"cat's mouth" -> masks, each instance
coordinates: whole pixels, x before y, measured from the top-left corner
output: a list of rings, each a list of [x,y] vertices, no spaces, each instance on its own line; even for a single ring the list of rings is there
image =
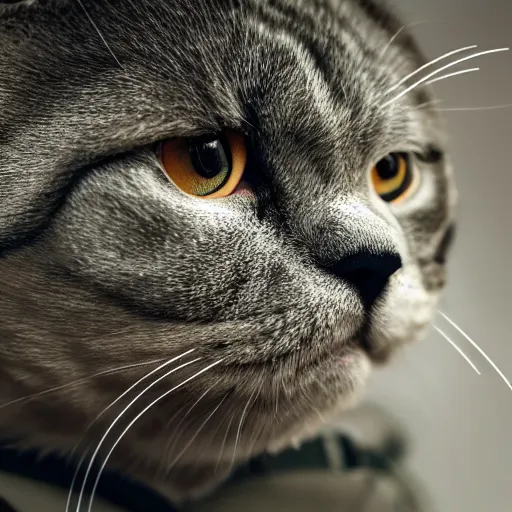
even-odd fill
[[[323,368],[330,369],[337,367],[349,373],[364,358],[368,364],[379,366],[387,363],[397,347],[403,344],[402,335],[395,339],[379,329],[374,328],[373,315],[367,314],[353,317],[347,322],[332,324],[320,322],[296,328],[292,325],[283,330],[283,337],[267,336],[263,333],[250,339],[241,334],[236,340],[234,333],[223,331],[219,332],[219,337],[208,346],[205,354],[208,359],[223,359],[220,367],[235,375],[251,374],[260,376],[269,372],[277,375],[298,376]],[[388,318],[388,326],[395,323],[393,318]],[[285,336],[296,329],[296,336]]]
[[[331,335],[326,339],[312,343],[307,339],[303,339],[298,346],[282,352],[277,355],[273,353],[265,353],[253,354],[246,359],[241,357],[233,343],[216,343],[213,347],[217,360],[219,356],[223,359],[222,368],[231,368],[235,371],[268,368],[278,371],[285,369],[288,374],[294,371],[298,373],[314,368],[322,367],[337,362],[342,367],[349,367],[354,360],[363,357],[367,358],[372,363],[378,365],[385,364],[393,354],[394,348],[394,343],[382,344],[372,338],[368,325],[366,322],[349,338],[342,336]],[[209,350],[208,358],[213,355]]]
[[[393,346],[389,344],[384,345],[377,343],[370,335],[369,329],[366,325],[361,331],[355,342],[357,346],[368,358],[374,365],[383,365],[387,363],[393,354]]]
[[[237,372],[241,369],[248,371],[260,371],[269,368],[279,373],[298,376],[309,371],[334,365],[344,368],[350,367],[355,361],[363,356],[371,360],[381,361],[381,352],[371,350],[371,344],[363,341],[360,335],[344,341],[331,341],[325,344],[327,348],[314,350],[309,347],[305,346],[300,349],[284,353],[280,355],[242,363],[235,361],[226,362],[223,368],[230,368]]]
[[[362,339],[361,346],[363,351],[368,358],[373,364],[378,365],[383,365],[387,364],[392,356],[393,352],[393,346],[382,346],[376,347],[376,345],[370,341],[365,338]]]

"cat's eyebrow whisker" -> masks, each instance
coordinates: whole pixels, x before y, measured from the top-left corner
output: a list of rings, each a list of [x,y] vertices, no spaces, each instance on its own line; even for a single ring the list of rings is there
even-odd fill
[[[88,508],[88,512],[92,512],[92,507],[95,493],[99,483],[102,474],[111,455],[117,446],[121,441],[129,430],[146,412],[163,399],[176,390],[182,387],[192,380],[223,362],[223,358],[212,363],[164,393],[154,400],[139,413],[128,425],[119,436],[105,457],[100,468],[92,489]],[[194,362],[202,358],[197,358]],[[182,367],[186,365],[181,365]]]
[[[79,385],[81,383],[103,375],[108,375],[126,370],[137,368],[143,366],[147,366],[165,361],[162,357],[161,359],[127,365],[122,366],[115,368],[102,371],[86,377],[83,377],[72,382],[44,390],[44,391],[22,397],[0,405],[0,409],[25,401],[29,401],[48,394]]]
[[[434,329],[447,341],[452,345],[452,346],[466,361],[475,371],[478,375],[481,375],[481,373],[471,360],[469,358],[455,342],[449,338],[447,334],[439,328],[437,326],[433,325]]]
[[[122,65],[116,56],[103,35],[85,7],[82,0],[78,0],[79,5],[84,12],[89,21],[96,31],[107,49],[121,69],[125,70]]]
[[[91,471],[96,458],[101,448],[107,437],[114,427],[120,420],[131,406],[148,391],[158,383],[173,373],[203,358],[196,358],[191,361],[184,363],[173,369],[167,372],[162,376],[155,380],[138,394],[121,412],[113,421],[101,439],[91,457],[82,483],[77,505],[76,510],[79,512],[81,503],[83,499],[85,491],[87,480]],[[186,354],[183,354],[169,361],[169,364],[183,357]]]
[[[448,64],[432,72],[426,76],[422,78],[407,88],[391,99],[379,106],[382,108],[384,108],[395,102],[410,92],[415,89],[420,85],[426,82],[446,69],[454,66],[467,60],[473,59],[480,56],[501,52],[508,51],[510,48],[499,48],[497,49],[489,50],[473,54],[462,58]]]
[[[386,53],[392,44],[396,39],[407,27],[407,25],[402,25],[395,33],[384,47],[379,57],[381,59]]]
[[[512,391],[512,385],[503,373],[491,359],[470,336],[463,331],[457,324],[441,311],[438,310],[438,313],[451,325],[480,353],[493,368],[503,380]]]
[[[229,433],[230,428],[235,416],[235,413],[233,413],[227,426],[225,434],[223,438],[223,441],[219,452],[219,456],[216,464],[215,471],[216,473],[218,469],[221,462],[225,446]]]
[[[176,361],[176,360],[192,353],[196,349],[190,349],[179,356],[167,361],[151,371],[138,380],[98,414],[85,430],[80,441],[77,444],[71,453],[71,458],[80,445],[81,441],[85,436],[85,435],[96,422],[110,409],[131,391],[141,383],[146,380],[160,370]],[[85,453],[81,458],[75,472],[68,495],[68,497],[65,511],[69,512],[74,486],[80,470],[86,458]]]
[[[397,30],[384,47],[379,56],[379,60],[382,59],[395,40],[396,40],[405,29],[409,29],[415,26],[416,26],[429,22],[429,20],[421,20],[423,21],[419,21],[406,24],[403,25]]]
[[[444,75],[441,76],[427,81],[425,85],[430,85],[436,82],[443,80],[460,75],[478,71],[481,69],[477,67],[474,68],[471,68],[462,70]]]
[[[461,53],[478,47],[476,45],[469,46],[453,50],[438,57],[434,59],[423,65],[403,78],[384,93],[382,96],[385,96],[396,90],[403,84],[418,74],[425,69],[437,63],[438,62],[458,53]]]

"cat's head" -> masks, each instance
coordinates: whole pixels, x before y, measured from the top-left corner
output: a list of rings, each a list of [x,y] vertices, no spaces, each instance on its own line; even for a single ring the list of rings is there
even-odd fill
[[[204,463],[240,458],[300,436],[321,417],[352,401],[366,379],[371,362],[384,362],[400,345],[420,337],[430,320],[442,287],[455,198],[439,117],[428,103],[431,91],[422,86],[402,95],[409,84],[401,79],[422,65],[423,57],[395,19],[369,1],[230,0],[36,1],[0,6],[0,364],[0,397],[5,401],[58,386],[65,387],[22,405],[2,409],[1,428],[70,445],[90,420],[139,378],[158,366],[141,364],[159,359],[168,360],[192,350],[142,383],[127,400],[169,370],[185,365],[154,385],[125,415],[127,422],[152,401],[156,403],[130,430],[123,443],[127,461],[147,457],[188,464],[199,455]],[[121,409],[116,403],[98,423],[103,430]],[[158,402],[159,396],[186,380],[190,380]],[[142,363],[130,370],[108,373],[115,368]]]

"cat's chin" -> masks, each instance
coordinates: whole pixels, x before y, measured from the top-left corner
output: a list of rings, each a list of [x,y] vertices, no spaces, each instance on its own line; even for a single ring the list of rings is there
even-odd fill
[[[327,425],[331,424],[342,412],[350,410],[357,406],[363,393],[364,386],[362,381],[360,386],[344,396],[340,397],[338,403],[329,409],[323,411],[319,414],[311,416],[283,435],[272,440],[268,445],[266,449],[267,453],[278,453],[288,448],[293,447],[298,448],[303,443],[317,436],[322,429]]]
[[[228,456],[221,459],[216,455],[210,462],[208,457],[198,465],[196,457],[173,468],[165,480],[156,481],[152,479],[147,479],[148,473],[142,473],[135,476],[157,489],[176,503],[184,503],[203,498],[209,494],[230,476],[236,466],[243,463],[250,458],[265,453],[275,454],[292,447],[298,448],[301,444],[317,436],[327,425],[332,423],[339,416],[340,412],[350,410],[358,404],[364,389],[364,384],[369,374],[371,365],[368,358],[363,351],[352,351],[351,355],[331,361],[346,372],[348,368],[356,369],[353,378],[353,386],[350,391],[338,397],[336,401],[325,408],[320,402],[315,411],[296,418],[294,422],[285,427],[282,431],[278,429],[260,443],[252,441],[250,449],[242,442],[238,445],[241,455],[234,458],[236,450],[232,445],[226,451]]]
[[[319,429],[342,411],[354,407],[360,399],[371,371],[372,363],[366,352],[361,348],[351,346],[312,361],[305,367],[295,371],[295,375],[286,375],[284,371],[278,377],[282,384],[280,396],[274,397],[275,388],[271,385],[266,388],[260,388],[264,402],[271,405],[266,415],[260,412],[259,421],[265,421],[273,425],[272,434],[263,439],[261,443],[253,443],[254,452],[268,451],[273,452],[279,451],[292,445],[296,445],[317,434]],[[273,368],[261,368],[260,381],[264,379],[271,381]],[[286,360],[282,365],[286,368]],[[310,400],[315,397],[314,403]]]

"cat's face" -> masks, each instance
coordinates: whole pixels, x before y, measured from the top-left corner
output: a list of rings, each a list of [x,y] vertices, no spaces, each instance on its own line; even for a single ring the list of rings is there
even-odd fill
[[[429,323],[444,280],[444,262],[454,197],[439,119],[427,104],[429,91],[417,89],[391,102],[408,84],[392,87],[423,61],[404,33],[390,41],[400,25],[366,1],[340,1],[336,12],[323,1],[190,0],[84,1],[88,16],[77,1],[33,1],[0,8],[0,310],[0,399],[10,400],[125,365],[175,356],[195,349],[165,370],[201,358],[154,385],[126,417],[131,418],[163,393],[212,364],[218,363],[157,403],[126,436],[125,459],[171,460],[196,435],[178,462],[230,460],[285,442],[293,435],[300,435],[320,417],[351,401],[365,381],[371,361],[382,362],[399,346],[418,337]],[[97,414],[154,365],[85,379],[19,407],[4,408],[0,430],[21,429],[28,436],[40,435],[58,445],[71,444]],[[235,193],[214,198],[187,193],[230,192],[223,180],[197,178],[197,166],[221,162],[225,150],[224,172],[240,174],[229,179]],[[99,423],[100,433],[120,409],[117,405]],[[215,133],[208,141],[196,137]],[[88,15],[108,44],[107,48]]]

